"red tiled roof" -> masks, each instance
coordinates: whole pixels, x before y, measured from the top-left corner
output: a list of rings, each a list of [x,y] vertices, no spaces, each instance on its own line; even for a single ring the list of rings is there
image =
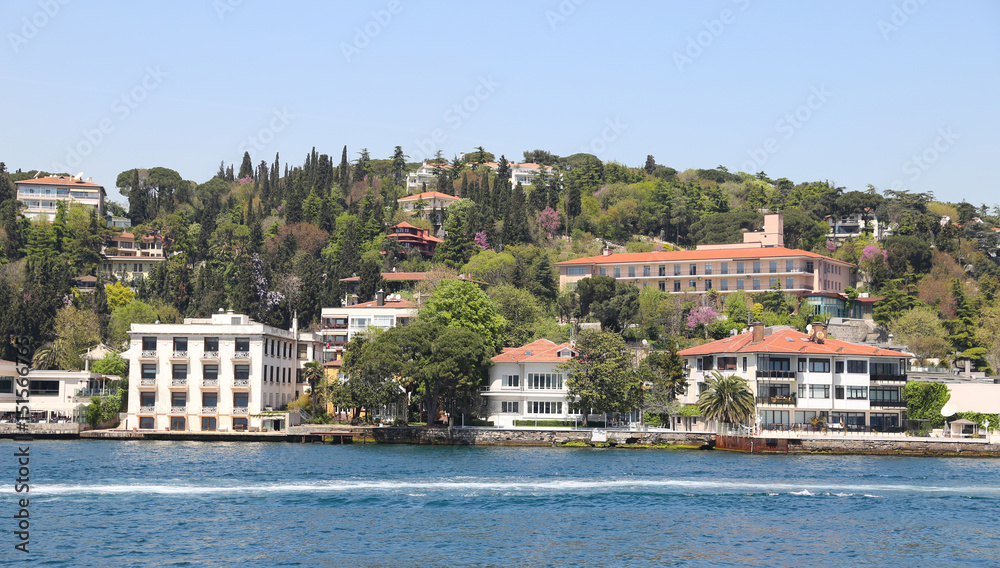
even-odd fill
[[[59,185],[64,185],[81,186],[93,188],[103,188],[102,185],[80,179],[76,179],[72,177],[62,176],[48,176],[42,178],[22,180],[14,182],[17,184]]]
[[[518,348],[505,348],[502,353],[492,358],[495,363],[510,362],[550,362],[555,363],[567,361],[569,357],[559,357],[558,352],[564,349],[569,349],[576,353],[572,346],[568,343],[556,344],[548,339],[540,339]]]
[[[424,272],[383,272],[381,274],[383,281],[398,282],[424,281],[433,273]],[[487,283],[471,279],[463,275],[456,276],[456,278],[473,282],[479,284],[487,284]],[[342,282],[359,282],[361,277],[355,276],[341,279]],[[444,278],[450,278],[453,276],[447,276]]]
[[[423,199],[429,199],[433,198],[448,199],[461,200],[459,197],[435,191],[430,191],[411,195],[401,198],[396,201],[400,202],[417,201]]]
[[[593,256],[558,262],[556,266],[587,264],[661,262],[710,260],[721,259],[747,259],[785,257],[806,257],[839,263],[848,266],[853,266],[852,264],[805,250],[780,247],[748,247],[744,248],[717,249],[686,251],[671,251],[636,253],[628,253]]]
[[[845,355],[892,357],[911,357],[911,354],[869,345],[859,344],[828,338],[821,344],[811,340],[807,334],[791,329],[784,329],[765,336],[762,341],[756,344],[752,343],[752,331],[735,336],[679,351],[680,356],[694,356],[724,353],[767,353]]]

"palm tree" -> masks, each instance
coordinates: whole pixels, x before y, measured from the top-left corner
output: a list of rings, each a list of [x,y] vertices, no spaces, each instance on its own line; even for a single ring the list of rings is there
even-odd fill
[[[714,371],[712,376],[706,383],[708,388],[699,396],[698,407],[704,417],[725,423],[738,424],[747,422],[754,415],[755,407],[755,400],[746,380],[735,375],[724,376],[718,371]]]
[[[317,388],[320,381],[324,378],[325,374],[322,364],[317,361],[310,361],[303,366],[303,377],[311,387],[310,395],[312,406],[311,412],[315,417],[316,409],[316,401],[318,393]]]

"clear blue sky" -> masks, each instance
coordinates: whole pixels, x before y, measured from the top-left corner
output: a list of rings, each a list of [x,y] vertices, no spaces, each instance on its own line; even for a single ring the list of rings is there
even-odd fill
[[[987,1],[760,2],[753,0],[690,2],[604,2],[576,0],[529,2],[266,2],[255,0],[131,2],[62,0],[10,0],[0,4],[5,40],[0,49],[5,88],[0,93],[5,121],[0,157],[10,168],[81,171],[106,186],[113,197],[117,173],[135,167],[167,166],[199,184],[213,176],[221,160],[238,165],[245,148],[256,158],[300,164],[312,146],[337,158],[346,143],[352,160],[363,147],[382,159],[400,144],[413,161],[440,148],[447,156],[479,146],[519,161],[524,150],[541,148],[563,156],[587,150],[601,158],[640,167],[648,154],[676,169],[724,167],[799,181],[830,180],[851,190],[898,188],[933,192],[939,200],[999,203],[997,179],[986,173],[997,153],[1000,118],[1000,3]]]

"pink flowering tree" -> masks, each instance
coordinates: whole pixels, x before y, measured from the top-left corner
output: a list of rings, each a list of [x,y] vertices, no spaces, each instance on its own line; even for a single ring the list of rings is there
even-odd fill
[[[692,330],[696,329],[699,325],[704,327],[705,334],[705,338],[708,339],[708,325],[717,321],[718,314],[712,307],[706,306],[701,306],[691,310],[688,315],[686,322],[687,327]]]
[[[478,231],[475,235],[474,240],[475,244],[481,248],[485,250],[490,248],[488,242],[486,233],[482,231]]]
[[[888,252],[875,244],[864,246],[858,263],[863,275],[865,281],[869,287],[875,288],[888,277]]]
[[[550,240],[556,233],[560,226],[560,218],[558,212],[550,207],[547,207],[537,214],[537,221],[538,225],[546,234]]]
[[[254,181],[252,177],[248,175],[243,177],[238,180],[238,184],[242,186],[253,182]]]

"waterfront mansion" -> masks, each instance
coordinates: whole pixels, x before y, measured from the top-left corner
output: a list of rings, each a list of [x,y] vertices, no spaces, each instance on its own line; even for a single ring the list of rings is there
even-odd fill
[[[572,421],[583,418],[581,414],[570,410],[566,396],[567,392],[563,374],[558,365],[571,359],[576,353],[570,343],[557,344],[546,339],[540,339],[518,348],[505,348],[502,353],[492,358],[494,365],[490,368],[489,383],[482,391],[487,401],[488,420],[501,427],[514,427],[520,421],[547,420]]]
[[[186,318],[182,324],[132,324],[130,349],[126,352],[130,363],[128,415],[125,424],[126,429],[188,431],[275,431],[296,423],[298,417],[281,409],[304,393],[305,384],[302,374],[304,364],[318,358],[320,343],[309,333],[299,333],[295,322],[292,330],[284,330],[250,320],[249,316],[221,311],[209,318]]]
[[[890,430],[902,428],[906,406],[903,391],[907,381],[906,364],[911,354],[878,346],[851,343],[829,338],[824,324],[814,322],[809,335],[787,327],[768,329],[756,322],[748,332],[680,351],[688,371],[688,389],[681,402],[695,404],[715,371],[727,375],[736,375],[747,380],[756,397],[756,413],[763,427],[769,429],[784,429],[807,426],[816,418],[833,428]]]

